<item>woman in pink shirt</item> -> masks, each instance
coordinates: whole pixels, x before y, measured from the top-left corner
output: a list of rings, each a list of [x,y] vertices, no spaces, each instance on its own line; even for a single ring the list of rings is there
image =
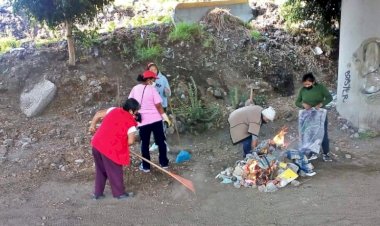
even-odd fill
[[[155,142],[158,146],[159,152],[159,161],[160,165],[164,168],[168,168],[169,161],[167,157],[166,137],[164,133],[163,122],[164,121],[171,125],[171,123],[162,106],[162,100],[159,94],[155,88],[155,80],[157,79],[157,75],[150,71],[145,71],[143,75],[139,75],[137,80],[142,83],[133,87],[129,95],[129,98],[135,98],[140,104],[142,108],[138,111],[141,115],[141,121],[138,125],[139,129],[139,133],[141,141],[141,152],[143,157],[150,160],[149,146],[151,133],[153,132]],[[144,172],[150,172],[150,164],[144,160],[140,166],[140,170]]]

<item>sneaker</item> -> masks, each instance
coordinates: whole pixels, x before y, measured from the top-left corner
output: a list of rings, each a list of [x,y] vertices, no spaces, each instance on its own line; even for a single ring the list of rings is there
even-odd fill
[[[93,194],[92,196],[92,200],[99,200],[105,198],[105,195],[104,194],[98,195]]]
[[[305,173],[305,175],[311,177],[317,174],[315,173],[317,172],[312,171],[312,172]]]
[[[124,194],[116,197],[114,198],[121,200],[119,199],[124,199],[133,197],[134,195],[134,193],[132,192],[127,192]]]
[[[309,156],[308,161],[310,161],[314,160],[318,158],[318,155],[314,153],[312,153],[310,157]]]
[[[332,160],[332,158],[327,154],[323,154],[323,161],[327,162],[331,162]]]
[[[143,165],[142,162],[139,166],[139,170],[144,172],[145,173],[149,173],[150,171],[150,169],[145,169],[144,170]]]
[[[169,166],[162,166],[163,169],[169,169]]]
[[[158,144],[157,146],[154,142],[151,147],[149,149],[150,152],[157,151],[158,149]]]

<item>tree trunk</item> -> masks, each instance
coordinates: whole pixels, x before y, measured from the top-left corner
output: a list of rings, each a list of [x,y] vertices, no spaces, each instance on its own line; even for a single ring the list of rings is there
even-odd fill
[[[66,28],[66,34],[68,46],[69,58],[69,63],[68,61],[69,66],[75,66],[75,60],[76,62],[75,55],[75,50],[74,39],[72,35],[72,31],[73,23],[69,21],[67,21],[65,22]]]

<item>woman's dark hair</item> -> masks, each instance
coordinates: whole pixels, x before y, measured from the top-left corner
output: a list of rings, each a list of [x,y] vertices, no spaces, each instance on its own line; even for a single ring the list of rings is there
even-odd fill
[[[144,78],[143,75],[139,74],[137,78],[137,81],[142,82],[148,81],[147,80],[147,78]]]
[[[140,105],[138,101],[137,100],[133,98],[128,98],[130,99],[127,99],[123,105],[123,109],[126,111],[133,110],[131,111],[136,111],[140,109]]]
[[[316,79],[315,78],[313,74],[311,73],[306,73],[308,74],[304,74],[302,78],[302,82],[308,81],[311,82],[315,82]]]

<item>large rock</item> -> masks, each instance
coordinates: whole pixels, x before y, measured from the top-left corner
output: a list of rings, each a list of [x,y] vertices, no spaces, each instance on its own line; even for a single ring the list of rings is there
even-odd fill
[[[21,95],[20,100],[20,107],[23,113],[27,115],[28,117],[32,117],[37,115],[43,111],[46,107],[53,99],[56,92],[57,88],[53,83],[47,80],[43,80],[35,85],[32,89],[24,91]]]

